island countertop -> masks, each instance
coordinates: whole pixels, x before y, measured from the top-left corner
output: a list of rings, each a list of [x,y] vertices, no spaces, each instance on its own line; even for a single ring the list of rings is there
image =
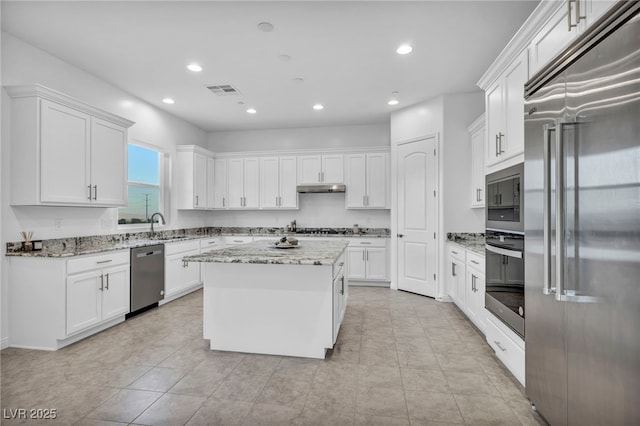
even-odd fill
[[[197,255],[188,256],[182,259],[188,262],[242,263],[249,264],[316,265],[332,265],[344,251],[349,243],[344,241],[300,241],[298,247],[283,249],[275,247],[276,238],[272,241],[259,241],[210,251]]]

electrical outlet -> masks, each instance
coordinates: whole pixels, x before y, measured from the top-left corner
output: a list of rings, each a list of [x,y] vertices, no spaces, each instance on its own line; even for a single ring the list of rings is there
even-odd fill
[[[61,228],[62,220],[61,218],[58,218],[54,219],[54,227],[57,231],[58,230]]]

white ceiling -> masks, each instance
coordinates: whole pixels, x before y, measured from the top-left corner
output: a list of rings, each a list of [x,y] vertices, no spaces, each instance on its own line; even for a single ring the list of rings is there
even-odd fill
[[[111,2],[60,2],[2,1],[2,29],[147,101],[208,131],[319,126],[376,123],[388,121],[390,111],[446,93],[478,90],[475,84],[539,1],[476,1],[399,1],[379,2],[348,1],[222,2],[215,1]],[[242,93],[237,96],[216,97],[204,87],[213,84],[232,84]],[[414,51],[404,57],[395,53],[397,46],[406,42],[413,44]],[[272,32],[258,32],[257,25],[265,20],[275,26]],[[204,66],[204,72],[195,74],[185,68],[192,61]],[[386,103],[393,91],[398,91],[399,105],[391,107]],[[319,101],[326,108],[315,112],[311,106]],[[175,99],[173,106],[162,103],[164,96]],[[252,116],[244,111],[253,106],[258,112]],[[290,55],[290,61],[280,60],[279,55]],[[295,77],[304,79],[303,83],[294,82]]]

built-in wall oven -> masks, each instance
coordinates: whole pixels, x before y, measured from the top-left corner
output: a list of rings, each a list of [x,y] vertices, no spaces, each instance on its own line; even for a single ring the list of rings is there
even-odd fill
[[[517,165],[486,176],[486,232],[485,236],[486,274],[486,284],[485,307],[520,336],[524,338],[524,306],[524,209],[521,191],[523,184],[523,164]]]

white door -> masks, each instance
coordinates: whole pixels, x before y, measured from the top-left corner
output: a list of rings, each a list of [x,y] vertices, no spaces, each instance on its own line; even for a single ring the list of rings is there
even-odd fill
[[[127,130],[120,126],[95,118],[91,118],[91,185],[93,185],[93,200],[95,204],[115,206],[125,206],[127,202]]]
[[[264,157],[260,159],[260,208],[277,208],[279,205],[279,157]]]
[[[436,158],[436,137],[425,139],[399,145],[397,161],[398,207],[398,288],[404,290],[436,298],[437,292],[436,269],[437,261],[436,238],[437,198],[435,194],[438,171]]]
[[[90,116],[75,110],[43,99],[41,105],[40,150],[41,172],[41,201],[46,202],[66,204],[90,204],[92,196],[89,188],[90,182]]]
[[[322,161],[321,182],[326,184],[343,183],[344,181],[344,160],[342,154],[334,154],[330,155],[322,155]]]
[[[296,187],[297,185],[297,158],[294,156],[288,156],[286,157],[280,157],[279,163],[280,199],[280,208],[285,208],[298,209],[298,196]]]
[[[346,165],[346,208],[361,208],[366,206],[366,154],[350,154],[345,157]]]
[[[67,294],[66,331],[67,335],[87,328],[101,321],[101,291],[104,287],[102,272],[99,270],[74,275],[67,277]]]
[[[227,160],[223,159],[215,159],[214,164],[214,208],[224,208],[228,207],[227,190]]]
[[[387,248],[368,248],[366,251],[366,278],[370,280],[387,280]]]
[[[122,265],[103,270],[102,312],[102,320],[106,320],[127,314],[130,310],[130,269],[128,265]]]
[[[389,157],[387,153],[373,153],[367,155],[367,164],[366,181],[367,192],[366,207],[371,208],[383,208],[387,207],[388,195],[388,183],[390,179],[388,178]]]
[[[259,162],[258,158],[246,158],[244,161],[244,207],[247,208],[257,209],[259,206],[259,183],[260,179],[259,170]]]
[[[241,159],[228,159],[228,207],[233,208],[240,208],[244,206],[244,160],[240,158]]]

